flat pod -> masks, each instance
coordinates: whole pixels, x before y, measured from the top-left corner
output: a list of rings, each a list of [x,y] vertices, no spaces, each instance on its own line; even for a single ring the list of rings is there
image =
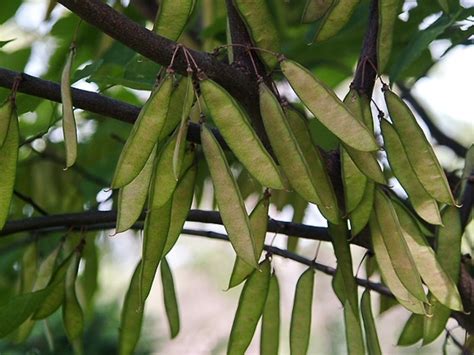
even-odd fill
[[[377,68],[379,73],[383,73],[386,66],[390,58],[391,51],[392,47],[394,28],[398,16],[400,5],[400,0],[386,0],[378,2],[378,10],[379,14],[378,18],[377,47],[377,57],[378,63]]]
[[[362,295],[361,300],[361,311],[365,332],[366,336],[366,340],[367,350],[369,355],[381,355],[382,353],[378,337],[377,330],[372,310],[371,300],[370,293],[369,289],[365,289]]]
[[[334,0],[307,0],[303,13],[301,23],[308,23],[313,22],[319,19],[325,15],[331,6]]]
[[[278,355],[280,332],[280,293],[278,280],[275,273],[273,273],[270,279],[268,292],[262,316],[260,346],[260,355]]]
[[[336,35],[349,21],[354,11],[360,0],[335,0],[333,4],[326,14],[322,20],[322,23],[315,37],[314,41],[323,41],[332,37]]]
[[[182,230],[191,206],[193,198],[197,172],[197,165],[193,164],[184,174],[180,180],[173,195],[171,209],[170,224],[163,253],[165,256],[173,248]]]
[[[375,183],[371,181],[367,181],[366,187],[364,192],[364,196],[358,205],[355,210],[350,213],[351,233],[353,237],[360,233],[367,224],[369,222],[370,216],[373,210],[374,199],[375,189]]]
[[[234,177],[225,157],[224,153],[211,131],[205,125],[201,125],[201,141],[204,154],[208,165],[214,188],[215,194],[221,217],[232,245],[237,255],[244,261],[250,265],[257,267],[255,255],[255,247],[250,224],[243,200]]]
[[[278,101],[269,88],[262,82],[259,87],[260,95],[260,109],[263,120],[264,126],[275,154],[279,161],[291,185],[299,195],[308,201],[319,204],[322,204],[312,182],[312,173],[306,160],[287,120],[286,116],[281,107]]]
[[[159,208],[150,208],[147,213],[145,220],[143,241],[142,248],[142,256],[141,271],[139,283],[139,291],[143,307],[143,305],[149,294],[156,272],[159,263],[162,257],[170,225],[171,207],[171,199],[165,205]]]
[[[433,250],[425,239],[418,227],[406,210],[396,202],[394,207],[400,222],[404,238],[409,248],[415,262],[418,271],[424,282],[428,287],[431,292],[441,303],[450,308],[457,311],[463,311],[463,305],[455,283],[444,270],[438,261]]]
[[[395,128],[399,136],[411,165],[421,183],[428,193],[439,202],[450,204],[455,204],[450,188],[443,170],[430,144],[417,122],[413,114],[405,102],[389,89],[385,88],[384,93],[386,103]]]
[[[256,250],[256,259],[258,260],[263,250],[265,238],[267,230],[268,219],[269,197],[265,195],[257,204],[251,213],[249,219]],[[229,289],[241,283],[255,270],[255,268],[236,257],[235,263],[232,272],[228,287]]]
[[[363,335],[360,322],[359,313],[355,313],[353,309],[350,305],[347,299],[344,305],[344,315],[345,329],[347,348],[348,354],[354,354],[361,355],[365,354],[365,348],[363,340]]]
[[[61,97],[63,113],[63,130],[66,153],[66,168],[68,168],[75,163],[77,156],[77,135],[76,122],[74,116],[71,89],[71,79],[70,81],[73,60],[75,53],[75,49],[71,47],[66,62],[62,72],[61,83]]]
[[[382,191],[376,188],[375,195],[375,204],[374,213],[381,229],[382,238],[389,256],[390,261],[399,279],[409,292],[415,297],[424,302],[427,301],[419,273],[416,270],[416,265],[404,238],[401,226],[391,201]]]
[[[156,33],[169,39],[174,41],[178,40],[184,29],[194,8],[195,0],[161,0],[159,3],[159,7],[153,30]]]
[[[14,110],[14,106],[13,102],[11,98],[8,98],[0,107],[0,149],[1,149],[6,139],[10,123],[13,110]]]
[[[311,329],[312,308],[314,281],[314,270],[310,267],[299,278],[296,286],[293,306],[290,327],[290,353],[293,355],[303,355],[307,353]]]
[[[417,314],[411,314],[404,327],[399,337],[397,344],[399,346],[410,346],[416,344],[423,336],[423,326],[424,318],[427,318],[421,315]]]
[[[127,291],[122,309],[120,326],[119,331],[119,339],[118,346],[120,355],[128,355],[133,354],[139,339],[143,320],[143,308],[141,298],[139,292],[139,288],[141,269],[141,262],[139,262],[134,271],[129,287]]]
[[[339,220],[338,201],[332,183],[328,175],[325,163],[317,147],[313,144],[305,118],[297,111],[289,107],[285,111],[287,120],[304,157],[311,171],[312,183],[321,202],[319,208],[324,217],[331,221],[335,221]]]
[[[10,121],[3,145],[0,149],[0,226],[0,230],[3,228],[7,220],[10,208],[10,204],[12,199],[15,181],[18,156],[19,140],[19,136],[18,119],[15,111],[13,110],[10,116]]]
[[[427,193],[410,164],[402,142],[396,131],[386,120],[382,120],[380,125],[384,141],[385,148],[390,165],[394,174],[406,192],[413,207],[417,214],[430,224],[441,224],[441,218],[436,200]]]
[[[254,334],[258,322],[262,314],[267,297],[270,278],[270,259],[266,259],[259,264],[259,270],[255,270],[249,278],[243,287],[238,306],[232,327],[227,350],[227,355],[244,354],[250,343]]]
[[[201,92],[208,109],[217,127],[234,154],[250,173],[253,176],[264,186],[276,189],[283,189],[284,185],[277,166],[263,145],[255,132],[252,128],[248,117],[243,109],[228,92],[216,83],[209,79],[200,82]]]
[[[359,170],[345,149],[341,148],[340,152],[341,162],[341,166],[342,180],[344,188],[344,192],[346,213],[350,213],[355,210],[362,200],[365,192],[367,183],[367,179],[365,175]]]
[[[169,109],[166,114],[165,123],[164,121],[163,127],[160,132],[158,142],[166,141],[169,135],[173,133],[173,132],[180,123],[183,116],[184,111],[185,107],[184,103],[187,97],[189,90],[188,82],[188,78],[180,78],[172,91],[169,103]]]
[[[254,42],[257,47],[276,52],[280,51],[280,47],[278,35],[278,31],[274,22],[268,5],[266,1],[244,0],[233,0],[233,1],[249,31],[250,34]],[[260,51],[257,51],[258,54],[269,68],[275,67],[277,63],[277,59],[274,55]]]
[[[284,75],[287,79],[294,90],[305,106],[315,115],[317,119],[333,133],[343,142],[352,148],[363,151],[374,151],[378,149],[375,139],[363,123],[356,119],[346,106],[340,100],[332,90],[305,68],[299,64],[293,61],[285,59],[280,64]]]
[[[176,295],[175,287],[172,273],[166,258],[163,258],[160,265],[161,278],[162,282],[163,296],[167,318],[170,329],[171,338],[176,337],[179,332],[180,327],[179,310]]]
[[[120,233],[130,228],[138,219],[144,207],[148,192],[152,174],[156,151],[156,147],[152,152],[141,172],[131,182],[120,189],[118,196],[117,218],[116,233]]]
[[[80,259],[79,253],[75,252],[74,260],[69,267],[66,276],[65,284],[64,301],[62,307],[63,321],[66,333],[68,338],[71,342],[82,335],[84,328],[84,316],[76,294],[76,282]]]
[[[371,216],[369,223],[370,227],[372,244],[377,262],[383,281],[389,288],[399,303],[404,307],[410,311],[417,314],[425,314],[426,312],[423,303],[412,295],[400,281],[392,263],[386,246],[384,242],[380,227],[374,213]]]
[[[158,88],[152,93],[150,97],[142,108],[123,149],[119,158],[112,184],[112,188],[119,188],[124,186],[131,182],[142,170],[153,149],[156,144],[161,131],[164,125],[168,110],[173,82],[172,75],[167,75],[160,84]]]

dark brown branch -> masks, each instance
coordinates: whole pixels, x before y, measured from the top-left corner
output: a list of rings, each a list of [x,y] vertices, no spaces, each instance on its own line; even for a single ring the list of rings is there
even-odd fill
[[[72,93],[73,103],[75,107],[94,113],[116,119],[124,122],[133,124],[138,116],[140,109],[141,108],[97,93],[79,89],[72,88]],[[0,68],[0,87],[11,88],[16,78],[21,76],[22,80],[17,91],[30,95],[43,98],[52,101],[60,103],[61,99],[60,88],[59,84],[49,81],[37,78],[26,74],[17,72],[2,68]],[[199,126],[191,122],[188,132],[188,140],[200,144],[200,139]],[[227,145],[217,130],[213,129],[213,132],[219,142],[224,149],[228,149]]]
[[[34,231],[38,233],[47,233],[53,231],[75,229],[85,229],[89,230],[108,229],[114,229],[117,215],[116,211],[86,211],[88,212],[53,215],[45,217],[34,217],[7,222],[3,229],[0,232],[0,237],[22,232]],[[326,228],[269,219],[268,224],[268,232],[277,233],[313,240],[332,241],[328,233]],[[188,215],[187,221],[222,225],[222,221],[219,213],[215,211],[191,210]],[[367,238],[358,238],[354,242],[355,244],[365,248],[369,248],[369,244]],[[141,228],[143,224],[139,224],[135,227]],[[144,213],[139,221],[143,221]]]
[[[337,270],[327,265],[321,264],[289,251],[265,244],[264,249],[271,254],[286,258],[311,267],[328,275],[334,276]],[[361,286],[377,292],[388,297],[393,297],[393,295],[387,287],[379,283],[375,283],[365,279],[355,278],[357,284]],[[228,236],[224,234],[208,231],[184,229],[183,234],[208,237],[209,238],[229,241]]]
[[[445,135],[436,125],[432,120],[430,116],[416,98],[412,95],[411,90],[402,84],[398,83],[397,85],[400,89],[401,97],[409,103],[413,108],[419,116],[425,123],[430,131],[431,135],[435,138],[438,143],[446,146],[453,150],[457,155],[461,157],[466,157],[467,149],[455,140]]]
[[[377,61],[377,44],[378,22],[378,0],[372,0],[370,8],[368,27],[365,35],[362,49],[360,55],[354,80],[351,86],[362,94],[364,94],[371,99],[377,73],[376,71]]]
[[[176,46],[176,42],[155,34],[121,14],[100,0],[59,0],[60,3],[85,21],[149,59],[164,66],[169,65]],[[205,72],[207,76],[220,84],[228,90],[230,94],[242,103],[246,109],[251,108],[252,98],[257,96],[257,89],[254,81],[249,76],[233,67],[219,61],[210,54],[189,49],[198,66]],[[181,50],[174,61],[173,67],[179,74],[186,74],[187,64]]]

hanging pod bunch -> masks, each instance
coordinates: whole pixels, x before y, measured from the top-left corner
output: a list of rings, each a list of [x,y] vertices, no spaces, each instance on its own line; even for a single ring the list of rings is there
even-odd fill
[[[377,43],[377,69],[379,73],[383,73],[390,58],[393,40],[394,27],[403,3],[399,0],[385,0],[378,2],[378,20]]]
[[[0,222],[0,230],[3,228],[7,220],[10,208],[14,188],[18,158],[19,140],[19,135],[18,118],[16,112],[14,98],[10,96],[0,109],[0,137],[3,141],[0,141]]]
[[[305,355],[308,351],[311,329],[312,307],[313,298],[314,280],[314,271],[310,266],[306,271],[302,273],[297,282],[294,297],[290,326],[290,353],[293,355]]]
[[[225,89],[210,79],[205,79],[200,82],[201,93],[210,114],[219,131],[234,154],[237,158],[257,181],[263,186],[278,189],[284,189],[284,183],[280,174],[279,169],[251,126],[250,121],[245,111]]]
[[[178,40],[186,26],[194,8],[195,0],[160,0],[159,6],[153,29],[155,33],[168,38],[174,41]]]
[[[317,204],[321,206],[321,210],[327,219],[336,223],[339,217],[339,213],[329,180],[326,175],[321,177],[320,181],[326,182],[326,186],[320,186],[325,193],[325,197],[329,196],[330,202],[327,197],[323,204],[316,188],[319,181],[315,181],[315,178],[309,164],[308,159],[314,164],[322,165],[317,156],[315,156],[316,152],[312,146],[304,152],[291,128],[286,115],[277,99],[264,82],[259,83],[260,110],[264,125],[266,131],[275,154],[279,161],[288,179],[290,184],[298,194],[306,200]],[[303,144],[307,145],[313,144],[307,140],[308,137],[303,136]],[[320,174],[324,174],[324,170],[319,170],[316,165],[315,170],[317,169]]]
[[[331,6],[334,0],[307,0],[305,6],[302,16],[301,23],[308,23],[316,21],[325,15]]]
[[[360,0],[334,0],[323,18],[322,18],[320,26],[315,36],[314,41],[323,41],[332,37],[336,35],[349,21],[357,5],[359,4]]]
[[[382,134],[384,138],[384,144],[388,159],[393,173],[406,192],[414,209],[419,216],[429,223],[434,224],[441,224],[441,218],[437,202],[424,188],[417,176],[409,161],[408,156],[416,152],[406,152],[401,138],[393,126],[382,118],[380,125]]]
[[[405,102],[386,86],[383,89],[385,100],[391,118],[393,122],[393,126],[397,132],[411,166],[423,187],[434,199],[442,203],[453,205],[455,202],[445,175],[443,170],[431,146],[421,128],[416,121],[415,117]]]
[[[122,151],[118,161],[112,183],[112,188],[119,188],[128,184],[141,172],[156,144],[165,123],[169,107],[173,84],[173,76],[167,73],[165,77],[160,83],[158,87],[153,91],[150,97],[142,108]]]
[[[254,270],[252,274],[248,279],[245,284],[240,295],[238,307],[236,312],[231,331],[227,351],[227,355],[244,354],[250,343],[254,334],[258,322],[264,309],[268,293],[271,273],[271,267],[270,260],[267,258],[259,264],[259,270]]]
[[[257,260],[259,259],[264,247],[264,243],[267,230],[269,201],[270,195],[266,194],[257,204],[249,216],[250,224],[255,245],[255,256]],[[229,289],[236,286],[245,280],[255,270],[254,267],[241,260],[239,257],[236,257],[228,287]]]
[[[279,52],[280,46],[278,32],[275,22],[272,17],[268,3],[266,1],[244,0],[232,0],[246,26],[251,37],[256,46],[260,48],[269,50],[273,52]],[[271,69],[277,65],[277,58],[271,53],[267,53],[263,51],[257,51],[258,55],[262,58],[263,62]]]
[[[280,63],[281,68],[284,75],[302,102],[312,113],[316,118],[345,144],[357,150],[364,151],[376,151],[378,147],[374,137],[364,124],[357,119],[336,95],[333,91],[317,78],[308,70],[296,62],[286,59],[282,59]]]
[[[71,89],[71,77],[73,60],[75,55],[75,49],[74,44],[72,44],[64,67],[62,72],[61,81],[61,97],[63,113],[63,131],[66,150],[66,169],[73,165],[75,163],[77,156],[77,131],[73,108]]]
[[[201,141],[202,147],[213,183],[215,195],[221,216],[223,222],[232,245],[238,257],[251,266],[257,267],[255,248],[255,244],[250,223],[240,191],[222,149],[213,134],[205,124],[201,124]]]

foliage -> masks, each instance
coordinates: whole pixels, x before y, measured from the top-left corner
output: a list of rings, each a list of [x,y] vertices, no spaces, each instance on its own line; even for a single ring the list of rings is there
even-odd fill
[[[473,282],[461,259],[461,241],[472,216],[472,151],[456,143],[453,149],[467,157],[464,175],[446,174],[410,108],[397,92],[420,79],[441,59],[431,56],[430,45],[441,39],[451,41],[444,55],[457,45],[471,45],[473,8],[463,8],[456,0],[419,2],[408,9],[403,1],[353,0],[326,1],[166,0],[135,0],[126,5],[116,0],[110,7],[99,0],[50,0],[40,34],[29,39],[0,38],[0,213],[0,335],[6,339],[0,348],[23,351],[21,343],[38,344],[38,323],[50,315],[57,329],[58,311],[61,307],[65,334],[74,353],[108,351],[84,346],[88,340],[98,326],[100,306],[95,306],[101,250],[97,241],[98,231],[117,227],[117,231],[144,229],[142,259],[137,265],[123,303],[117,353],[134,353],[139,343],[146,302],[159,265],[162,274],[165,308],[172,338],[180,331],[179,303],[172,271],[165,258],[180,236],[186,220],[224,224],[227,236],[190,230],[186,233],[229,240],[237,255],[228,288],[245,281],[229,340],[228,353],[244,353],[263,314],[261,353],[278,353],[279,313],[278,270],[272,269],[272,259],[281,256],[309,265],[296,287],[289,339],[292,353],[306,354],[310,336],[315,269],[333,275],[333,288],[343,307],[348,353],[381,353],[368,290],[375,291],[413,313],[400,336],[399,345],[428,344],[440,336],[450,315],[472,333],[472,295],[465,292]],[[338,263],[336,270],[298,256],[298,236],[332,242]],[[367,248],[367,277],[381,276],[381,283],[355,278],[350,243]],[[53,43],[47,61],[41,65],[41,79],[18,74],[37,59],[32,48],[40,43]],[[29,1],[11,0],[1,10],[0,23],[12,25]],[[317,205],[330,227],[319,229],[301,224],[309,204]],[[205,200],[204,183],[212,180],[217,213],[189,209]],[[294,208],[293,224],[268,220],[269,203],[280,210],[289,205]],[[264,244],[267,231],[289,235],[287,251]],[[371,103],[374,85],[381,84],[387,113]],[[334,88],[349,79],[352,83],[343,102],[334,92]],[[70,88],[77,83],[98,89],[97,94]],[[259,202],[249,215],[247,197],[258,196]],[[405,199],[392,184],[395,178],[409,197]],[[111,187],[114,191],[97,203],[101,190]],[[112,212],[99,211],[110,202],[117,209]],[[56,349],[63,349],[64,339],[55,339]],[[357,286],[367,287],[360,301]],[[143,29],[154,18],[152,33]],[[298,99],[290,99],[290,85]]]

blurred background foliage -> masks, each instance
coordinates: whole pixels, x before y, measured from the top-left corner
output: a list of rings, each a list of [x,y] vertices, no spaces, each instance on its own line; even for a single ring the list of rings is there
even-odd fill
[[[79,137],[79,157],[75,167],[64,172],[64,149],[60,123],[61,105],[20,93],[17,98],[22,144],[14,198],[10,219],[19,219],[40,214],[30,203],[18,195],[26,195],[49,214],[75,212],[98,209],[105,210],[113,208],[113,194],[107,190],[120,152],[132,125],[77,109]],[[2,2],[0,14],[0,67],[31,74],[58,83],[74,32],[78,26],[77,53],[74,63],[73,86],[97,92],[136,105],[142,105],[154,83],[160,66],[143,57],[84,22],[79,23],[78,17],[58,5],[46,20],[47,0],[10,0]],[[437,1],[407,0],[397,22],[391,59],[386,71],[392,82],[411,87],[422,78],[455,47],[472,45],[474,8],[469,1],[450,0],[450,13],[443,13]],[[311,44],[318,23],[303,25],[300,20],[305,1],[268,0],[280,36],[282,53],[310,68],[329,85],[335,88],[349,81],[353,75],[367,24],[369,0],[361,1],[347,26],[336,36],[322,43]],[[103,260],[115,242],[102,233],[88,232],[86,252],[81,267],[81,300],[87,307],[88,323],[84,341],[87,354],[115,353],[119,306],[123,295],[103,298],[100,306],[94,307],[95,293],[108,288],[99,276],[103,267],[111,267]],[[226,43],[226,19],[225,2],[221,0],[198,0],[191,21],[180,41],[195,49],[209,51]],[[34,233],[0,238],[0,303],[18,291],[20,261],[26,245],[37,237]],[[54,351],[49,347],[43,324],[38,324],[26,343],[14,345],[10,340],[0,340],[0,352],[17,353],[55,352],[64,353],[70,351],[57,313],[48,321],[49,332],[54,338]],[[106,1],[116,9],[135,21],[150,29],[152,14],[139,5],[147,0]],[[289,205],[293,207],[287,215],[296,222],[303,221],[307,205],[293,195],[283,192],[273,195],[272,202],[278,211]],[[310,132],[321,147],[327,150],[336,147],[337,139],[313,119]],[[194,206],[202,206],[209,200],[205,164],[200,164]],[[245,170],[237,167],[240,172],[238,180],[244,197],[248,197],[259,188]],[[39,256],[43,257],[56,246],[62,235],[56,234],[46,238],[39,238]],[[8,96],[9,90],[0,87],[0,102]],[[443,43],[441,52],[434,55],[433,45]],[[149,344],[146,333],[140,344]],[[145,353],[151,350],[144,346],[140,351]],[[222,342],[215,351],[222,351]],[[282,77],[276,72],[275,79]]]

